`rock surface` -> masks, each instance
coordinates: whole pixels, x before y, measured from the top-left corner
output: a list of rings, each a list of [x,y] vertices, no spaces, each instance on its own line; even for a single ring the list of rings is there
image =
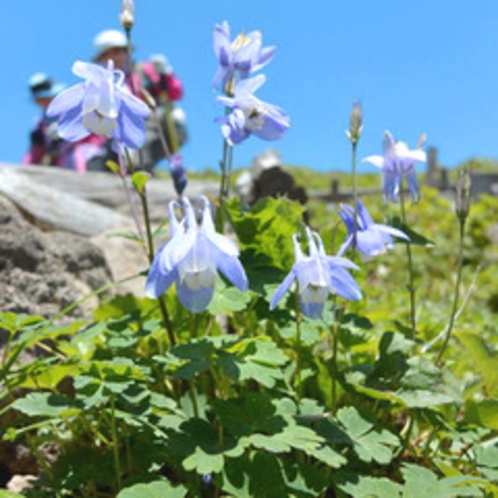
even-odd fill
[[[71,304],[112,281],[112,274],[102,251],[85,237],[61,231],[45,232],[28,221],[17,207],[7,199],[0,196],[0,310],[46,316],[52,316]],[[81,316],[87,313],[96,303],[90,299],[72,312],[74,316]]]

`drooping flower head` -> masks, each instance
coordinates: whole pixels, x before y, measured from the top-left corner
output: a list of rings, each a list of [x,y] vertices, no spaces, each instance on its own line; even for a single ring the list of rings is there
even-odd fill
[[[403,232],[399,230],[383,224],[378,224],[374,222],[366,208],[361,201],[357,198],[357,218],[356,227],[354,221],[355,211],[353,207],[349,205],[341,204],[339,211],[339,215],[345,224],[348,230],[348,235],[338,252],[339,256],[343,255],[349,247],[354,245],[364,259],[379,255],[394,247],[393,237],[410,240],[408,236]],[[355,240],[355,231],[356,233],[356,243]]]
[[[253,94],[266,80],[265,75],[259,75],[253,78],[242,80],[235,86],[233,97],[218,96],[218,100],[231,110],[229,114],[217,120],[222,123],[221,129],[224,137],[230,145],[238,144],[253,134],[261,139],[271,141],[280,139],[290,126],[290,118],[282,109],[258,99]]]
[[[262,47],[262,34],[258,31],[254,31],[247,34],[241,33],[232,41],[230,39],[230,28],[226,20],[223,23],[214,27],[213,40],[213,48],[219,64],[217,72],[214,78],[213,85],[217,88],[221,88],[224,93],[231,94],[233,85],[241,79],[245,79],[251,74],[259,70],[272,60],[276,50],[276,47]]]
[[[346,258],[326,255],[323,243],[319,235],[307,228],[308,255],[304,254],[296,234],[292,238],[294,247],[295,261],[291,271],[282,282],[272,297],[270,303],[270,309],[274,309],[283,296],[290,288],[294,281],[297,281],[299,306],[303,314],[310,318],[319,318],[323,312],[324,304],[330,294],[336,294],[348,300],[358,300],[362,297],[361,292],[356,282],[346,269],[359,269],[356,265]]]
[[[187,198],[182,198],[185,215],[181,221],[176,218],[175,207],[180,206],[179,201],[172,201],[169,205],[169,214],[171,237],[158,251],[151,266],[146,284],[146,296],[153,298],[157,298],[165,292],[172,284],[176,283],[177,294],[181,304],[194,313],[203,311],[209,304],[213,295],[215,278],[219,270],[233,285],[243,292],[248,289],[248,281],[244,270],[238,258],[239,252],[238,248],[233,241],[215,231],[211,213],[211,206],[207,198],[201,197],[203,204],[200,223],[197,222],[196,214],[191,204]]]
[[[416,149],[410,150],[405,142],[396,142],[390,131],[384,132],[383,148],[383,156],[375,155],[364,158],[362,162],[368,162],[382,169],[383,175],[383,191],[385,199],[396,202],[398,194],[402,184],[402,178],[406,177],[411,197],[413,202],[417,202],[420,198],[417,176],[415,166],[417,162],[426,162],[426,153],[422,150],[425,143],[425,134],[421,135]]]
[[[64,139],[72,142],[77,141],[93,133],[114,139],[125,146],[135,149],[141,147],[145,139],[145,120],[150,114],[148,107],[139,99],[130,93],[125,85],[123,72],[119,70],[114,70],[114,63],[110,60],[106,68],[96,64],[78,61],[73,64],[73,73],[86,80],[73,86],[62,92],[52,101],[47,110],[48,117],[58,117],[58,133]]]

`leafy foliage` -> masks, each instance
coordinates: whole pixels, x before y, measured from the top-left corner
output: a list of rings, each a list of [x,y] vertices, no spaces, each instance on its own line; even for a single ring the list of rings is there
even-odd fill
[[[472,207],[465,243],[463,294],[467,296],[443,363],[436,362],[451,303],[456,259],[451,236],[456,226],[448,202],[426,189],[423,202],[410,208],[409,218],[416,228],[405,229],[412,234],[418,309],[417,335],[411,335],[407,305],[405,251],[403,245],[377,259],[360,263],[362,270],[356,274],[366,298],[359,304],[347,304],[333,297],[320,320],[301,317],[290,295],[286,305],[270,313],[267,302],[293,263],[291,236],[303,230],[302,207],[286,199],[265,199],[249,210],[236,198],[223,207],[242,249],[241,257],[250,280],[250,291],[244,294],[219,278],[212,302],[203,314],[191,315],[180,306],[172,289],[164,297],[177,343],[167,335],[159,302],[128,294],[106,299],[88,320],[58,323],[44,318],[0,312],[0,327],[7,338],[0,362],[0,380],[5,387],[2,414],[8,416],[2,430],[3,440],[28,442],[41,460],[40,475],[25,497],[90,496],[127,498],[217,496],[256,497],[317,497],[336,496],[397,498],[484,497],[498,496],[498,443],[497,338],[494,316],[498,300],[491,263],[498,256],[487,232],[498,210],[497,200],[485,197]],[[333,215],[314,212],[314,224],[324,226],[325,242],[332,248]],[[56,446],[60,457],[48,466],[38,449],[48,443]],[[44,352],[32,363],[20,362],[22,352],[35,347]],[[385,207],[373,204],[372,215],[380,219]],[[134,177],[138,189],[145,187],[145,176]],[[20,496],[1,490],[0,497]],[[337,241],[343,234],[340,228],[334,231]],[[395,220],[398,213],[390,213],[385,219]]]

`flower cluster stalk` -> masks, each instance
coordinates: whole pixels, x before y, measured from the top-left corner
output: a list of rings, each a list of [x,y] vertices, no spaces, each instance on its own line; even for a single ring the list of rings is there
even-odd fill
[[[410,320],[412,336],[412,339],[415,338],[416,332],[416,288],[414,282],[414,273],[413,260],[410,241],[406,241],[406,249],[408,268],[408,281],[407,288],[409,293],[410,303]],[[403,188],[400,188],[399,197],[401,218],[403,225],[406,225],[406,218],[405,201]]]
[[[436,365],[440,366],[446,349],[450,340],[457,314],[457,310],[460,294],[460,289],[463,266],[464,236],[466,218],[459,218],[459,245],[457,269],[457,274],[454,297],[449,321],[444,340],[436,361]]]
[[[115,411],[115,395],[113,394],[110,399],[111,403],[111,427],[113,446],[114,466],[115,464],[116,480],[119,491],[121,488],[121,465],[119,453],[119,443],[118,439],[116,422]]]
[[[456,186],[455,207],[455,213],[459,222],[459,247],[457,267],[457,275],[454,298],[448,326],[446,331],[445,338],[437,359],[436,364],[440,366],[442,358],[451,337],[451,333],[458,314],[457,308],[458,304],[463,264],[464,236],[466,221],[470,211],[471,195],[471,191],[472,185],[470,173],[466,168],[461,173]]]

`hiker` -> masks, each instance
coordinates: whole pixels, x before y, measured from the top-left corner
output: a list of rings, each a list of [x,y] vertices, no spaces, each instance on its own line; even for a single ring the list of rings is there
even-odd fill
[[[104,153],[105,138],[92,135],[73,143],[68,142],[60,138],[57,131],[57,120],[49,118],[46,114],[46,109],[54,97],[60,92],[65,89],[65,85],[57,82],[45,73],[34,73],[29,80],[29,87],[32,99],[41,110],[41,115],[37,120],[36,124],[30,135],[30,148],[22,160],[22,164],[43,165],[49,165],[72,170],[82,173],[91,170],[102,170],[102,162],[105,158]]]
[[[49,118],[46,114],[46,109],[54,97],[60,92],[65,89],[65,85],[57,82],[45,73],[34,73],[29,80],[29,89],[33,100],[41,110],[41,116],[37,118],[36,124],[30,135],[30,146],[21,163],[51,166],[72,170],[82,173],[93,170],[101,170],[104,158],[104,150],[105,138],[92,135],[73,143],[67,142],[59,137],[57,130],[57,120]]]
[[[162,55],[152,56],[148,62],[135,62],[129,58],[128,41],[124,33],[118,30],[106,30],[99,33],[94,39],[94,62],[104,65],[110,60],[114,61],[115,68],[123,71],[129,89],[136,95],[146,100],[143,90],[153,99],[156,109],[146,123],[146,139],[140,153],[134,151],[132,155],[134,167],[152,172],[158,162],[167,156],[176,153],[186,141],[187,134],[184,110],[175,103],[183,97],[183,84],[174,73],[166,58]],[[162,140],[159,126],[166,142],[167,153]]]

